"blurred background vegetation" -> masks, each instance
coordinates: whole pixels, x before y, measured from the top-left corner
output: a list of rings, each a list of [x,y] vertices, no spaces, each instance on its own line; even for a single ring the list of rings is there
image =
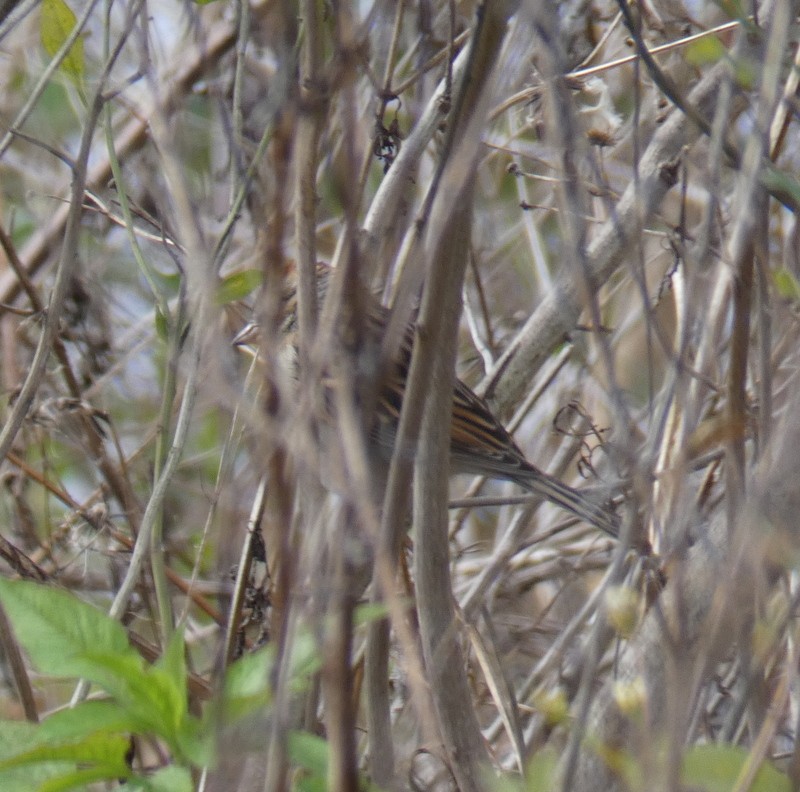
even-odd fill
[[[383,788],[681,789],[799,788],[796,627],[798,303],[798,10],[795,3],[577,0],[564,2],[375,2],[24,0],[0,4],[0,376],[2,399],[0,518],[2,574],[66,590],[117,618],[148,662],[160,657],[176,626],[184,629],[193,708],[209,710],[230,662],[270,645],[269,702],[243,722],[215,731],[220,751],[213,765],[192,764],[192,789],[354,788],[369,778]],[[351,436],[345,417],[310,397],[321,377],[364,374],[346,333],[370,289],[408,323],[432,271],[449,266],[448,250],[465,266],[448,284],[463,296],[455,372],[489,402],[532,463],[614,505],[622,525],[618,541],[527,498],[509,483],[450,478],[448,521],[418,499],[396,519],[411,528],[389,570],[374,562],[384,507],[385,474]],[[345,272],[316,338],[302,315],[300,385],[279,373],[286,346],[280,332],[287,281],[320,259]],[[4,719],[33,718],[19,686],[28,687],[38,717],[68,705],[76,685],[11,668],[13,633],[4,629]],[[449,537],[449,558],[439,570],[449,595],[427,603],[414,550],[423,519]],[[140,740],[131,762],[148,771],[177,760],[156,738]],[[317,767],[288,735],[323,737],[327,762]],[[250,354],[231,340],[254,315],[263,335]],[[316,658],[300,681],[284,660],[299,647]],[[446,690],[450,672],[463,679],[466,698]],[[434,641],[426,634],[429,608],[441,630]],[[321,439],[319,421],[333,423],[333,441]],[[450,383],[431,376],[428,398]]]

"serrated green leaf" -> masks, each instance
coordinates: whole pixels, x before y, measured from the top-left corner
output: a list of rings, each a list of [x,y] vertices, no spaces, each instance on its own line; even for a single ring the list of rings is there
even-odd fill
[[[125,776],[129,771],[125,758],[129,749],[129,740],[125,735],[97,733],[89,735],[81,739],[64,743],[55,743],[49,742],[37,745],[12,756],[0,760],[0,771],[23,766],[52,761],[66,761],[104,767],[110,772],[108,777]]]
[[[45,674],[61,677],[80,676],[85,667],[82,655],[89,651],[104,651],[122,658],[138,658],[136,652],[130,647],[123,627],[98,609],[81,601],[69,593],[28,581],[13,581],[0,578],[0,598],[13,625],[16,636],[26,650],[37,669]]]
[[[256,269],[249,269],[234,273],[222,279],[217,289],[217,293],[216,297],[218,304],[222,305],[245,298],[261,285],[263,278],[261,271]]]
[[[737,746],[725,745],[697,745],[688,750],[683,758],[682,782],[689,786],[711,792],[730,792],[748,759],[749,753],[746,749]],[[788,777],[778,771],[769,763],[763,762],[757,772],[753,784],[747,788],[752,792],[790,792],[791,786]]]
[[[38,738],[44,742],[62,742],[82,737],[96,732],[111,733],[128,733],[136,731],[138,724],[123,707],[112,701],[84,701],[74,707],[54,713],[41,722],[38,728]]]
[[[73,659],[77,670],[76,676],[82,677],[96,684],[112,696],[130,713],[135,712],[140,702],[135,690],[145,686],[146,673],[144,660],[136,654],[117,654],[112,652],[85,650]]]
[[[76,17],[68,5],[62,0],[42,0],[40,27],[40,35],[42,44],[49,57],[54,57],[73,31],[77,21]],[[83,76],[85,67],[83,42],[80,36],[72,45],[61,63],[60,67],[63,72],[76,81]]]
[[[137,724],[137,730],[156,734],[164,739],[171,747],[175,747],[179,730],[186,713],[186,697],[185,688],[179,688],[168,674],[159,668],[147,667],[139,656],[119,656],[107,653],[86,651],[80,658],[84,663],[81,675],[102,687],[127,711]]]
[[[26,649],[36,667],[46,675],[82,677],[96,684],[110,694],[124,711],[126,728],[158,735],[173,748],[177,746],[187,712],[185,673],[173,656],[166,664],[171,668],[147,667],[142,659],[129,645],[124,628],[105,614],[66,593],[33,583],[0,579],[0,596],[20,642]]]

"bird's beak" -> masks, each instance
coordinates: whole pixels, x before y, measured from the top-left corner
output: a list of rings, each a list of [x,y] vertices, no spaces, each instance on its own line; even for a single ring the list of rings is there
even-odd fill
[[[245,346],[256,345],[259,339],[260,329],[258,323],[251,321],[246,324],[234,337],[231,343],[234,346]]]

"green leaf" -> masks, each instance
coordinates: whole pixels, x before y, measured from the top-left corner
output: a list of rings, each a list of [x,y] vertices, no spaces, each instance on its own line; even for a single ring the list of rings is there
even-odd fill
[[[123,777],[129,775],[129,769],[125,758],[129,749],[129,738],[123,735],[107,734],[92,734],[76,741],[61,743],[44,742],[14,755],[0,760],[0,771],[28,765],[59,760],[68,761],[105,769],[106,777]],[[38,737],[34,736],[34,742]]]
[[[526,767],[526,773],[527,781],[525,787],[526,792],[546,792],[552,788],[552,783],[556,776],[556,771],[558,763],[558,754],[553,748],[547,748],[538,751]]]
[[[773,280],[776,290],[780,297],[795,302],[800,301],[800,284],[792,272],[784,267],[781,267],[773,272]]]
[[[645,783],[642,766],[637,757],[630,752],[618,746],[607,743],[590,734],[586,739],[586,743],[596,754],[608,769],[623,780],[627,788],[634,789],[645,789]]]
[[[66,676],[82,677],[100,686],[113,697],[124,712],[108,710],[87,710],[96,719],[116,717],[126,730],[157,734],[174,749],[178,748],[179,738],[186,729],[187,708],[186,679],[182,637],[178,634],[160,666],[147,667],[142,659],[129,645],[124,628],[99,610],[64,592],[26,581],[11,581],[0,579],[0,597],[13,624],[17,637],[41,672],[61,677]],[[69,725],[69,716],[63,715],[64,729],[75,728]],[[61,728],[58,721],[51,729]]]
[[[138,731],[155,733],[169,743],[170,747],[175,747],[177,735],[186,713],[186,690],[179,688],[168,674],[159,668],[147,667],[139,656],[120,656],[107,653],[86,651],[81,657],[83,664],[80,675],[96,683],[114,697],[136,722]]]
[[[387,617],[389,613],[387,606],[383,603],[377,602],[369,602],[356,607],[354,615],[354,625],[360,627],[381,620]]]
[[[270,646],[242,657],[230,665],[226,673],[223,691],[223,712],[227,722],[232,722],[266,706],[271,698],[269,679],[270,670],[274,662],[274,652]]]
[[[0,761],[31,747],[40,728],[38,724],[23,722],[0,720]]]
[[[126,789],[130,792],[193,792],[194,788],[190,772],[186,768],[175,766],[169,766],[159,770],[150,776],[144,777],[139,776],[129,779]]]
[[[734,74],[735,83],[740,88],[747,91],[755,90],[760,78],[763,64],[749,57],[740,57],[733,60]]]
[[[322,738],[306,732],[295,731],[289,733],[287,746],[289,758],[291,763],[305,772],[299,774],[296,778],[297,789],[301,792],[324,792],[328,789],[327,778],[329,749],[327,742]]]
[[[173,633],[164,652],[153,667],[165,673],[167,679],[169,679],[174,690],[179,692],[183,699],[181,710],[185,714],[188,705],[186,699],[187,684],[186,651],[183,628],[180,628]]]
[[[138,724],[123,707],[112,701],[84,701],[72,708],[62,710],[51,715],[42,722],[38,728],[39,738],[46,742],[62,742],[80,738],[96,732],[111,733],[129,733],[137,730]]]
[[[162,294],[168,297],[175,297],[179,292],[183,278],[181,273],[164,274],[157,270],[153,270],[152,275],[154,280]]]
[[[54,57],[73,31],[77,21],[75,15],[67,4],[62,0],[42,0],[40,27],[40,35],[43,47],[50,57]],[[77,82],[84,74],[84,58],[83,41],[79,36],[70,48],[60,66],[64,73]]]
[[[726,745],[699,745],[688,750],[684,757],[683,764],[682,781],[685,785],[711,792],[730,792],[748,759],[749,752],[741,747]],[[753,784],[747,788],[752,792],[790,792],[791,786],[788,777],[778,771],[767,762],[763,762],[757,772]]]
[[[297,774],[294,780],[297,792],[329,792],[329,786],[325,777],[319,775],[306,773],[301,772]]]
[[[702,66],[716,63],[726,55],[727,51],[718,37],[710,35],[698,39],[688,44],[684,49],[684,57],[689,64],[696,66]]]
[[[314,774],[325,778],[327,773],[329,752],[327,741],[316,735],[307,732],[293,731],[288,734],[287,750],[290,761],[295,765]]]
[[[211,719],[200,720],[192,716],[187,716],[183,720],[176,736],[176,745],[174,753],[186,762],[198,767],[214,766],[216,757],[215,746],[216,723],[210,729]]]
[[[270,670],[274,662],[274,654],[271,646],[240,658],[230,666],[226,675],[224,688],[223,711],[226,721],[230,723],[268,704],[271,698],[271,689],[269,683]],[[320,659],[316,641],[309,631],[301,630],[292,643],[289,675],[290,690],[298,694],[307,688],[309,679],[320,669]]]
[[[52,778],[57,778],[75,770],[75,762],[49,761],[33,765],[10,768],[0,772],[0,789],[18,792],[39,792],[42,783]],[[30,748],[34,743],[39,727],[33,723],[0,721],[0,758],[5,759]]]
[[[290,677],[291,689],[295,692],[301,692],[306,689],[309,679],[321,668],[321,660],[316,639],[309,631],[303,631],[295,637],[292,648]]]
[[[156,306],[154,315],[156,334],[163,342],[167,342],[169,337],[169,324],[167,319],[158,306]]]
[[[51,779],[38,786],[37,792],[68,792],[68,790],[78,790],[84,792],[90,783],[105,781],[114,781],[127,778],[130,773],[129,769],[126,773],[117,773],[114,768],[103,766],[75,770]]]
[[[27,652],[36,668],[42,673],[59,677],[81,676],[86,668],[84,656],[88,651],[103,651],[121,658],[140,658],[129,645],[126,633],[122,626],[98,609],[81,601],[69,593],[28,581],[13,581],[0,578],[0,598],[13,625],[16,636]]]
[[[253,269],[249,269],[234,273],[222,279],[217,289],[217,293],[216,297],[218,304],[222,305],[245,298],[261,285],[263,277],[260,270]]]

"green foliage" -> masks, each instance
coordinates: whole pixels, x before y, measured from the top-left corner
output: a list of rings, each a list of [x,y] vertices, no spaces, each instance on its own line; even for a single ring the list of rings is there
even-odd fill
[[[207,766],[213,761],[211,730],[188,712],[185,644],[179,630],[157,663],[149,666],[129,644],[123,627],[100,611],[64,592],[25,581],[0,580],[0,597],[19,639],[39,672],[53,676],[82,678],[96,685],[109,695],[109,700],[82,702],[73,708],[52,715],[36,727],[30,727],[24,747],[9,740],[0,741],[8,750],[1,755],[0,772],[61,760],[62,774],[35,789],[67,789],[92,781],[134,777],[125,759],[132,733],[154,735],[168,747],[175,762],[188,766]],[[164,789],[172,775],[138,780],[141,789]],[[0,722],[0,729],[15,728],[19,725]]]
[[[781,298],[794,302],[800,301],[800,284],[792,272],[784,267],[776,269],[773,273],[773,280],[776,291]]]
[[[527,764],[524,778],[507,775],[499,777],[487,774],[485,780],[484,787],[499,792],[545,792],[557,788],[554,784],[558,760],[557,752],[549,747],[537,752]]]
[[[165,343],[168,341],[169,331],[169,326],[167,318],[158,306],[156,306],[154,312],[154,318],[156,333],[160,340]]]
[[[122,660],[140,658],[129,646],[124,628],[118,623],[108,618],[97,609],[78,601],[69,593],[43,587],[30,582],[0,579],[0,598],[14,626],[18,640],[24,645],[32,661],[41,673],[57,676],[88,676],[93,670],[95,663],[86,659],[86,655],[104,650]]]
[[[288,746],[288,751],[291,761],[302,770],[297,779],[297,789],[301,792],[325,792],[327,788],[328,752],[328,745],[323,739],[312,734],[295,732],[290,735]]]
[[[166,274],[162,273],[157,270],[152,270],[153,279],[157,286],[160,294],[166,298],[171,298],[178,295],[183,276],[179,273]]]
[[[0,788],[46,792],[82,788],[90,782],[126,779],[129,789],[150,792],[193,790],[191,769],[214,766],[214,738],[221,723],[227,726],[270,706],[269,670],[275,661],[272,646],[246,656],[229,667],[224,682],[220,708],[211,708],[202,719],[188,713],[186,647],[182,632],[177,630],[159,660],[151,666],[129,645],[125,629],[101,611],[65,592],[30,582],[0,579],[0,599],[13,625],[17,637],[40,673],[61,678],[82,678],[104,690],[108,699],[83,701],[72,708],[56,712],[37,725],[0,720]],[[289,743],[291,761],[304,771],[298,789],[325,789],[328,745],[321,738],[295,732]],[[135,774],[126,760],[132,733],[156,737],[170,752],[173,764],[145,777]],[[292,690],[305,689],[309,675],[320,667],[313,637],[303,632],[294,643],[290,672]]]
[[[263,277],[261,271],[256,269],[247,269],[232,274],[222,279],[217,289],[216,298],[218,303],[222,305],[239,300],[243,299],[253,292],[261,285]]]
[[[82,767],[82,772],[75,770],[57,780],[52,778],[43,788],[49,789],[62,788],[69,788],[75,784],[71,781],[65,785],[65,778],[81,777],[80,783],[84,783],[84,774],[91,773],[92,780],[106,778],[110,779],[127,777],[130,772],[125,759],[129,746],[129,740],[125,735],[102,732],[87,733],[80,738],[47,740],[45,728],[31,735],[30,747],[0,761],[0,771],[31,765],[36,765],[42,762],[63,761]]]
[[[729,745],[698,745],[689,749],[684,757],[682,781],[694,789],[701,789],[707,792],[727,792],[737,786],[737,781],[750,762],[749,752],[745,748]],[[757,770],[753,783],[747,787],[751,792],[789,792],[791,785],[787,776],[779,772],[771,765],[765,762]]]
[[[43,0],[41,11],[40,34],[43,47],[49,56],[54,57],[73,31],[77,21],[75,15],[67,4],[62,0]],[[83,77],[85,68],[83,44],[82,38],[78,38],[72,45],[61,63],[60,68],[72,79],[77,82]]]
[[[160,769],[155,773],[145,778],[138,778],[128,783],[126,789],[130,792],[191,792],[195,789],[190,772],[185,768],[173,766],[169,766]]]
[[[526,771],[527,780],[526,787],[527,792],[545,792],[550,789],[555,776],[558,759],[556,752],[552,749],[545,749],[537,753],[528,764]]]
[[[224,698],[225,706],[223,716],[225,721],[232,722],[268,705],[271,700],[270,691],[264,683],[266,674],[264,670],[272,665],[272,651],[268,648],[245,656],[231,666],[225,679]]]
[[[705,792],[728,792],[737,787],[745,772],[751,769],[752,758],[746,748],[724,744],[708,744],[689,747],[683,757],[681,780],[684,787]],[[628,788],[632,790],[644,790],[649,788],[650,778],[640,758],[628,752],[590,740],[594,748],[608,766],[626,782]],[[753,792],[788,792],[791,787],[788,777],[763,760],[754,775],[753,783],[746,788]]]
[[[729,18],[742,20],[747,19],[748,13],[743,6],[741,0],[722,0],[719,4],[721,9]]]
[[[40,789],[44,783],[52,779],[64,777],[75,770],[75,762],[50,760],[24,765],[4,765],[7,758],[25,752],[33,746],[38,727],[33,724],[21,722],[0,721],[0,788],[20,792],[33,792]]]
[[[759,65],[748,58],[732,58],[721,40],[715,36],[707,36],[688,43],[683,52],[685,60],[691,65],[697,68],[705,67],[726,59],[732,68],[737,85],[746,90],[752,90],[757,83],[759,71]]]
[[[695,66],[702,66],[715,63],[721,59],[726,55],[726,49],[718,37],[714,36],[705,36],[692,42],[685,47],[684,51],[684,55],[687,62]]]

